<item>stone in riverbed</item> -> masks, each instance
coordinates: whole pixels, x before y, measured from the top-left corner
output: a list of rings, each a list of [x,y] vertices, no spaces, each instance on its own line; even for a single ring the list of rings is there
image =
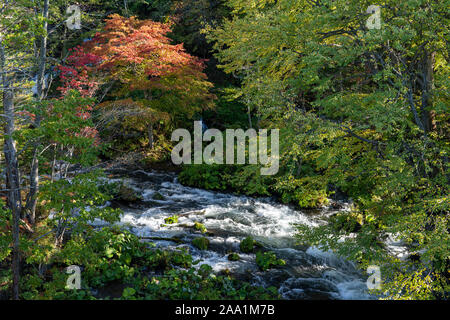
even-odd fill
[[[153,200],[165,200],[165,197],[161,194],[158,192],[156,192],[152,197]]]
[[[120,200],[127,202],[132,202],[142,200],[142,198],[135,190],[130,187],[126,186],[127,185],[121,184],[117,195],[117,199]]]

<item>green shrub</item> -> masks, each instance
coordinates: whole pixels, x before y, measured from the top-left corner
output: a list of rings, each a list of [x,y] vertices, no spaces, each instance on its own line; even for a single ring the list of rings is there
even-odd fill
[[[152,197],[153,200],[165,200],[165,197],[161,194],[158,192],[156,192]]]
[[[262,246],[259,242],[255,241],[252,237],[249,236],[242,240],[240,244],[240,250],[245,253],[249,253],[254,252],[255,248],[259,247],[263,247]]]
[[[179,217],[176,215],[169,217],[164,219],[164,222],[167,224],[174,224],[178,223],[178,221]]]
[[[240,260],[240,256],[236,253],[232,253],[228,255],[228,260],[231,261],[236,261]]]
[[[194,229],[199,231],[203,233],[206,233],[207,231],[206,227],[201,223],[197,222],[195,222],[194,225]]]
[[[211,190],[225,190],[230,188],[229,180],[232,173],[233,175],[233,166],[221,165],[214,164],[210,165],[206,164],[201,164],[197,165],[188,165],[183,167],[183,171],[179,175],[179,180],[182,184],[190,186],[195,187]]]
[[[264,271],[265,271],[273,267],[285,265],[287,263],[282,259],[278,259],[275,254],[275,253],[271,252],[267,252],[261,253],[263,252],[257,252],[256,255],[256,262],[260,269]]]
[[[190,268],[192,265],[192,256],[188,254],[187,250],[183,248],[184,249],[171,251],[158,249],[150,251],[152,253],[147,254],[145,258],[147,264],[153,268],[158,269],[168,270],[175,266],[186,268]]]
[[[195,238],[192,242],[192,244],[196,247],[201,250],[207,250],[209,245],[209,241],[208,239],[204,237],[199,237],[201,238]]]
[[[192,257],[186,249],[177,250],[155,249],[152,244],[140,242],[139,238],[127,231],[122,230],[116,227],[106,227],[99,230],[92,229],[69,240],[60,251],[56,252],[46,263],[51,267],[47,270],[45,278],[40,275],[38,265],[24,264],[24,275],[21,279],[21,299],[56,299],[91,300],[99,298],[92,295],[93,291],[102,290],[108,292],[108,287],[114,286],[118,283],[125,285],[120,299],[235,299],[271,299],[278,298],[277,288],[265,288],[253,286],[246,282],[236,280],[229,276],[216,276],[209,265],[202,265],[197,271],[192,266]],[[69,290],[65,288],[68,275],[64,269],[69,265],[79,265],[82,269],[81,290]],[[198,238],[193,241],[203,248],[207,247],[208,242],[207,238]],[[148,273],[156,270],[158,275],[150,279]]]
[[[122,298],[125,299],[129,300],[133,299],[135,294],[136,294],[136,290],[134,288],[128,287],[124,289],[122,294]]]

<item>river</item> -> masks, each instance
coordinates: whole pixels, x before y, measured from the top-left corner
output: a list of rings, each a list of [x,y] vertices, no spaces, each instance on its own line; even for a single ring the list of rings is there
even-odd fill
[[[169,238],[178,237],[183,243],[162,240],[153,241],[158,247],[171,248],[188,247],[194,261],[201,260],[198,265],[209,264],[215,272],[227,272],[238,278],[257,285],[277,287],[282,298],[287,299],[370,299],[363,275],[355,268],[354,264],[337,257],[329,252],[324,252],[316,248],[300,246],[295,241],[295,224],[305,224],[313,227],[323,222],[323,218],[340,210],[349,210],[345,207],[340,209],[326,208],[313,212],[303,212],[279,203],[269,198],[254,198],[187,187],[178,183],[176,174],[163,172],[137,170],[132,172],[115,172],[110,181],[123,181],[140,195],[144,200],[121,207],[124,211],[120,224],[129,228],[131,232],[142,237]],[[286,261],[286,265],[263,272],[259,270],[255,262],[255,254],[244,254],[239,251],[239,242],[248,235],[252,237]],[[198,221],[207,228],[208,232],[206,236],[210,242],[209,250],[200,250],[191,245],[191,240],[202,235],[189,227]],[[164,219],[174,215],[180,216],[178,224],[163,226]],[[238,261],[229,261],[227,257],[230,252],[236,252],[242,258]],[[163,200],[155,200],[155,193],[163,196]]]

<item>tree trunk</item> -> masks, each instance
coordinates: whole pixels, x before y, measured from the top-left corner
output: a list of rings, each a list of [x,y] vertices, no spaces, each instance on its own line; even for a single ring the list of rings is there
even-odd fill
[[[39,161],[38,157],[39,151],[35,145],[33,156],[31,167],[30,178],[30,188],[29,193],[27,199],[26,209],[28,212],[28,219],[31,224],[34,225],[36,220],[37,195],[39,187]]]
[[[248,103],[247,101],[248,107],[247,114],[248,116],[249,128],[252,128],[252,124],[251,113],[251,108],[249,104]]]
[[[45,80],[46,57],[47,53],[47,42],[48,22],[49,0],[44,0],[44,5],[43,9],[42,16],[44,20],[43,25],[44,34],[40,38],[40,47],[38,64],[37,85],[37,100],[40,101],[44,98]]]
[[[125,16],[128,17],[128,7],[127,0],[123,0],[123,3],[125,12]]]
[[[40,40],[40,46],[38,64],[38,70],[36,86],[37,88],[37,101],[39,102],[44,98],[45,82],[46,54],[47,56],[47,36],[48,22],[47,24],[48,14],[49,0],[45,0],[42,15],[44,19],[43,25],[44,33]],[[34,225],[36,218],[37,194],[39,190],[39,148],[40,142],[36,140],[34,148],[33,157],[30,175],[30,188],[27,200],[26,208],[29,213],[29,219],[31,224]],[[35,128],[40,126],[41,119],[40,114],[36,115]]]
[[[20,176],[17,155],[16,145],[13,136],[15,128],[14,93],[10,83],[8,74],[5,70],[6,59],[5,50],[0,42],[0,70],[2,79],[3,93],[3,112],[5,117],[4,128],[4,146],[6,173],[6,183],[8,191],[8,206],[12,213],[13,219],[12,224],[13,246],[13,252],[12,269],[13,277],[12,298],[16,300],[19,299],[20,261],[20,255],[19,242],[20,244],[19,224],[22,213],[22,204],[20,188]]]
[[[153,149],[154,140],[153,131],[153,125],[151,122],[148,127],[148,131],[149,145],[150,149]]]
[[[12,210],[13,224],[12,230],[13,240],[13,258],[12,262],[13,282],[13,287],[12,298],[16,300],[19,299],[20,262],[20,252],[19,245],[20,241],[19,234],[20,219],[22,214],[22,210],[20,186],[20,180],[15,142],[11,136],[14,131],[14,115],[13,94],[11,89],[5,89],[3,95],[4,114],[8,117],[5,126],[5,139],[4,148],[6,168],[6,183],[8,191],[8,207]]]
[[[430,109],[432,105],[431,93],[434,88],[434,74],[435,52],[430,53],[425,50],[424,59],[422,66],[422,96],[421,113],[422,121],[425,131],[428,132],[436,130],[435,111]]]

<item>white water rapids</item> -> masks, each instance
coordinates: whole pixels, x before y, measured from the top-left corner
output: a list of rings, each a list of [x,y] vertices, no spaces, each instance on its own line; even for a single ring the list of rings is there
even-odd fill
[[[321,217],[334,213],[333,209],[325,208],[318,214],[307,214],[267,198],[253,198],[186,187],[177,182],[176,174],[157,172],[146,172],[141,170],[117,175],[117,180],[121,180],[143,197],[143,201],[126,207],[120,223],[129,227],[134,234],[144,237],[170,238],[177,237],[184,241],[183,245],[168,241],[154,241],[156,245],[167,248],[187,247],[194,260],[202,259],[199,264],[208,264],[217,272],[228,270],[234,277],[262,286],[276,286],[283,299],[370,299],[364,278],[352,263],[339,258],[331,253],[296,245],[294,236],[296,231],[294,224],[305,224],[313,227],[319,223]],[[274,268],[264,272],[259,270],[255,262],[255,255],[240,253],[239,242],[247,236],[251,236],[286,261],[286,266]],[[208,229],[209,249],[202,251],[191,245],[191,240],[201,235],[185,226],[200,222]],[[164,219],[174,215],[180,215],[178,224],[163,227]],[[238,261],[230,261],[226,258],[230,252],[236,252],[242,258]],[[152,199],[156,193],[162,194],[164,200]]]

